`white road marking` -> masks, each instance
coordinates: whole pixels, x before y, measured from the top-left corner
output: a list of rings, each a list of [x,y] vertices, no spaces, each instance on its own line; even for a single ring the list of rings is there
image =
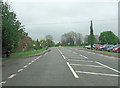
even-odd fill
[[[82,57],[81,53],[80,56]]]
[[[28,63],[28,65],[31,65],[33,63]]]
[[[12,75],[7,78],[9,79],[13,78],[13,77],[17,74],[12,74]]]
[[[120,71],[117,70],[108,66],[96,61],[95,60],[96,63],[103,66],[116,72],[120,73]]]
[[[101,73],[89,72],[79,71],[75,71],[78,73],[90,74],[94,75],[98,75],[109,76],[118,76],[116,77],[120,76],[120,75],[112,74],[107,74]]]
[[[40,56],[35,59],[38,59],[43,56],[41,54]]]
[[[5,81],[4,81],[0,83],[0,86],[3,86],[1,85],[6,83],[6,81]]]
[[[105,67],[103,66],[93,65],[89,65],[77,64],[71,64],[69,65],[79,66],[83,66],[94,67]]]
[[[95,61],[83,60],[77,60],[73,59],[69,59],[67,60],[75,61],[79,61],[90,62],[95,62]]]
[[[19,69],[18,72],[20,72],[24,69]]]
[[[28,67],[28,65],[25,65],[24,68]]]
[[[35,62],[37,59],[34,59]]]
[[[34,61],[31,61],[32,64]]]
[[[79,78],[79,77],[70,65],[68,61],[67,64],[73,74],[75,78]]]
[[[87,59],[89,58],[80,54],[80,56],[85,58]]]
[[[61,55],[63,55],[61,51],[57,48]]]
[[[61,56],[65,59],[66,59],[64,55]]]
[[[59,49],[58,50],[64,59],[66,59],[66,58]]]
[[[85,56],[81,56],[83,57],[87,59],[89,58]]]

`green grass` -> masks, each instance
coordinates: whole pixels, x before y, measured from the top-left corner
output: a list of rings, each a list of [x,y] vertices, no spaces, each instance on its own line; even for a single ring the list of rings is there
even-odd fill
[[[27,51],[23,52],[15,53],[9,57],[13,57],[11,58],[16,57],[25,56],[35,54],[39,53],[45,50],[45,48],[38,50]]]
[[[77,48],[83,48],[85,46],[64,46],[66,47]]]

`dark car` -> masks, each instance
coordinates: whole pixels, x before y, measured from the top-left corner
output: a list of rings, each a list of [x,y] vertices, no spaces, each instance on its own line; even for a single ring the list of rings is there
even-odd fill
[[[115,46],[113,45],[103,45],[105,46],[101,47],[100,48],[101,51],[105,51],[109,48]]]
[[[118,46],[119,45],[114,45],[116,46],[111,47],[105,50],[109,51],[107,52],[112,52],[114,48],[117,48]]]

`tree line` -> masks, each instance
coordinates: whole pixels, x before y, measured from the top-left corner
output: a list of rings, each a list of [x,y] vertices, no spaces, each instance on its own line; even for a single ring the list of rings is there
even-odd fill
[[[100,32],[100,36],[98,35],[94,35],[93,28],[93,24],[91,20],[90,29],[90,34],[85,36],[84,38],[81,33],[72,32],[64,33],[61,37],[61,41],[63,46],[75,46],[86,45],[91,44],[91,48],[93,45],[94,44],[114,44],[114,45],[118,43],[120,43],[118,36],[117,36],[111,31],[105,31],[101,33]]]

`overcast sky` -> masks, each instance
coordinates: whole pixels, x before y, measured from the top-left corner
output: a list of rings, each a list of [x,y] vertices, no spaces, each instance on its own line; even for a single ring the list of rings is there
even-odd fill
[[[118,34],[118,0],[106,0],[99,2],[94,1],[96,0],[92,0],[88,2],[87,0],[83,1],[79,0],[56,0],[49,0],[51,1],[45,0],[29,0],[29,3],[28,0],[9,0],[7,1],[12,2],[11,5],[13,9],[16,13],[18,18],[23,25],[25,25],[25,31],[29,33],[29,36],[34,40],[38,40],[36,39],[42,40],[40,39],[45,39],[45,36],[49,34],[52,35],[55,41],[56,42],[57,42],[61,39],[61,35],[68,32],[72,31],[80,33],[84,36],[89,34],[90,26],[90,20],[93,20],[94,30],[94,34],[100,35],[99,34],[104,31],[109,31],[109,30],[113,31],[117,36]]]

